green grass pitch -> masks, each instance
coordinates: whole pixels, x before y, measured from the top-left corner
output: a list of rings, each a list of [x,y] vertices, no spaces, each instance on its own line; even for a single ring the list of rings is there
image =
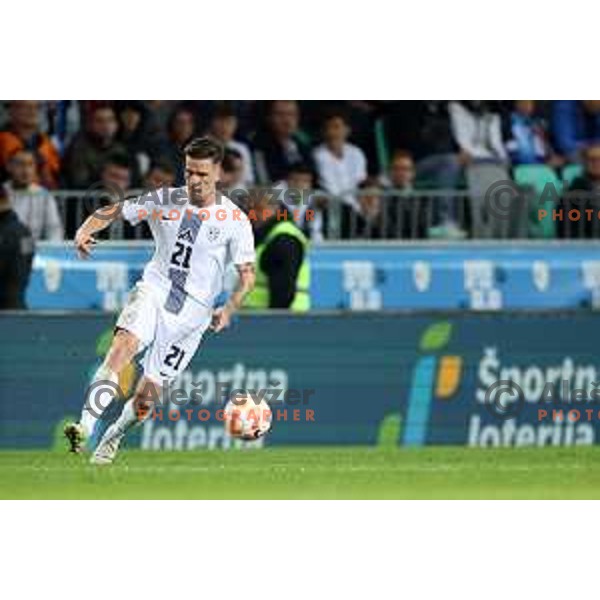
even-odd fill
[[[600,498],[600,447],[542,448],[453,448],[389,449],[346,447],[322,447],[318,448],[272,448],[240,451],[155,452],[124,449],[113,466],[98,467],[87,464],[87,457],[53,452],[0,452],[0,498],[27,499],[168,499],[291,499],[490,498]]]

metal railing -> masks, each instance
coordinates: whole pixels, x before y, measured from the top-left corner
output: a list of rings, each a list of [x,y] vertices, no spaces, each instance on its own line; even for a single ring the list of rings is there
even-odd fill
[[[562,238],[567,239],[600,238],[600,211],[586,212],[584,207],[570,204],[561,210],[561,206],[542,202],[535,194],[524,194],[507,202],[491,202],[489,197],[477,197],[465,191],[445,190],[427,191],[377,190],[355,190],[338,197],[318,190],[302,196],[309,199],[303,208],[309,208],[312,212],[301,210],[304,215],[298,223],[315,241],[342,240],[389,240],[548,239]],[[107,204],[109,200],[106,193],[85,191],[55,190],[34,195],[37,202],[49,194],[55,199],[64,228],[66,239],[73,239],[77,227],[96,209]],[[100,238],[114,240],[138,240],[151,239],[151,232],[146,224],[134,227],[118,219],[110,228],[100,234]],[[294,209],[303,205],[286,202],[292,216]],[[580,210],[580,219],[570,214],[570,210]],[[126,197],[134,197],[137,192],[131,191]],[[228,194],[235,199],[240,198],[240,194]],[[253,190],[245,190],[245,194],[251,194]]]

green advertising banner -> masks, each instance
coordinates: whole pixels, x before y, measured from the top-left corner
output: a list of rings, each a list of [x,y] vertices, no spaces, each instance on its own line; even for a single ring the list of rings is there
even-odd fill
[[[569,315],[535,315],[483,314],[424,316],[377,313],[316,315],[243,315],[227,332],[208,336],[188,368],[163,395],[160,408],[128,442],[144,449],[179,450],[236,446],[225,434],[219,411],[233,389],[253,390],[270,403],[274,418],[273,430],[262,443],[270,445],[323,444],[375,445],[382,446],[440,444],[497,446],[594,444],[599,437],[597,400],[600,368],[596,339],[600,336],[600,316],[592,313]],[[0,315],[0,448],[61,448],[60,429],[64,418],[79,416],[87,385],[110,344],[114,319],[107,314],[40,314]],[[139,372],[134,363],[121,374],[120,386],[128,395]],[[120,410],[117,399],[106,414],[107,422]]]

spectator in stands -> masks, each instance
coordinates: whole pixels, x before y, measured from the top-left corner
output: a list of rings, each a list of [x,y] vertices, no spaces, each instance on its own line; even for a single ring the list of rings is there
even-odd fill
[[[542,164],[546,163],[554,167],[560,166],[563,162],[553,151],[549,143],[549,137],[546,123],[536,113],[536,101],[530,100],[516,100],[513,104],[513,109],[509,116],[509,123],[506,147],[513,165],[528,164]]]
[[[553,143],[557,152],[569,162],[579,162],[581,158],[581,152],[588,144],[600,141],[600,100],[560,100],[553,102],[551,122]]]
[[[385,228],[390,237],[413,239],[426,237],[426,225],[427,208],[425,204],[426,200],[409,195],[414,189],[416,171],[414,162],[410,151],[398,150],[392,156],[389,171],[389,175],[383,178],[384,189],[390,190],[390,194],[384,197],[382,210],[385,214]],[[401,193],[395,194],[396,190]]]
[[[46,101],[43,119],[42,128],[48,135],[62,157],[67,146],[80,129],[81,120],[80,117],[80,102],[72,100],[59,100],[57,101]]]
[[[344,110],[352,133],[352,141],[364,152],[367,162],[369,174],[379,175],[376,132],[376,123],[379,116],[380,105],[380,101],[364,100],[350,100],[345,102],[345,106]]]
[[[558,238],[600,238],[600,224],[598,217],[600,206],[600,141],[590,145],[583,151],[584,169],[582,176],[575,178],[564,194],[558,208],[562,210],[561,218],[556,220]],[[569,220],[569,213],[573,210],[579,212],[580,218]],[[585,211],[591,209],[590,214]]]
[[[53,189],[57,187],[60,168],[60,158],[57,150],[50,140],[48,136],[41,132],[40,125],[40,103],[36,101],[27,101],[22,100],[9,102],[9,122],[6,130],[0,133],[0,179],[5,176],[8,160],[19,150],[26,149],[33,152],[38,166],[39,183],[44,187]]]
[[[358,207],[356,195],[351,192],[367,177],[367,163],[365,155],[360,148],[348,142],[350,130],[343,112],[332,112],[325,117],[322,129],[323,143],[314,150],[314,159],[320,183],[324,190],[341,198],[343,202],[356,208]]]
[[[119,128],[118,139],[126,149],[133,163],[132,176],[132,185],[137,188],[141,183],[140,176],[148,172],[152,159],[158,155],[157,139],[147,130],[147,120],[146,109],[142,101],[125,101],[118,104],[118,112]]]
[[[96,105],[91,111],[87,132],[81,132],[70,145],[65,158],[65,182],[69,188],[81,190],[86,189],[99,181],[106,162],[109,156],[115,152],[126,152],[126,148],[117,140],[118,122],[112,107],[107,105]]]
[[[183,149],[195,134],[196,130],[196,119],[194,111],[191,107],[181,105],[174,110],[169,119],[167,130],[168,138],[162,145],[160,153],[161,160],[169,162],[175,170],[176,174],[175,185],[180,186],[184,184],[184,166]]]
[[[157,137],[164,135],[168,128],[169,121],[177,105],[177,101],[153,100],[147,100],[143,102],[146,111],[147,121],[147,129],[150,135]]]
[[[267,131],[257,133],[255,141],[256,148],[255,155],[255,161],[257,177],[260,183],[272,183],[285,178],[291,165],[300,162],[312,164],[310,146],[308,141],[299,130],[300,116],[298,105],[296,101],[272,101],[269,105],[267,117]]]
[[[416,168],[411,153],[404,150],[397,150],[392,157],[388,176],[384,180],[384,185],[391,193],[385,197],[385,205],[384,230],[387,238],[416,239],[426,239],[431,227],[442,222],[449,228],[449,223],[444,221],[445,214],[442,200],[421,195],[417,196],[412,194],[416,188]],[[392,193],[399,190],[400,194]]]
[[[33,152],[26,150],[19,150],[10,159],[8,165],[9,179],[4,185],[14,210],[22,223],[26,225],[31,232],[35,240],[41,240],[60,241],[64,239],[62,222],[55,198],[44,188],[37,183],[37,165]]]
[[[410,152],[416,164],[417,179],[420,188],[445,189],[455,189],[461,184],[463,166],[467,156],[460,153],[452,132],[447,101],[397,101],[384,103],[384,119],[387,142],[392,148],[403,148]]]
[[[220,185],[223,190],[232,192],[235,191],[245,191],[247,187],[245,179],[245,167],[242,155],[236,149],[226,148],[222,164]]]
[[[298,227],[314,241],[323,239],[323,229],[327,202],[315,189],[315,176],[311,167],[304,163],[297,163],[291,166],[285,179],[276,183],[274,187],[279,193],[278,197],[281,203],[288,207]],[[308,209],[312,209],[310,213],[306,214]]]
[[[382,182],[386,187],[404,191],[412,191],[414,187],[416,174],[416,169],[412,155],[410,152],[403,150],[397,150],[392,156],[388,175],[382,178]]]
[[[359,184],[358,189],[363,191],[358,197],[356,205],[342,204],[341,209],[341,229],[340,234],[342,239],[385,239],[390,233],[387,229],[386,217],[382,198],[383,194],[383,189],[376,178],[369,178]]]
[[[7,194],[4,188],[0,185],[0,310],[26,309],[25,295],[31,272],[34,252],[34,242],[29,230],[18,218],[17,214],[13,211]]]
[[[105,192],[99,198],[102,205],[119,202],[129,195],[128,191],[131,187],[132,176],[131,161],[126,152],[117,150],[108,156],[103,166],[100,178],[101,189]],[[118,220],[112,228],[100,232],[97,236],[107,238],[112,235],[118,238],[130,239],[151,238],[147,223],[141,223],[139,227],[134,227],[124,220]],[[158,197],[154,196],[156,205],[147,203],[146,206],[150,209],[160,209]]]
[[[150,169],[146,175],[144,182],[144,189],[148,190],[151,189],[157,189],[163,187],[172,188],[175,184],[175,179],[176,175],[175,170],[170,163],[162,161],[158,161],[151,166]]]
[[[162,193],[168,193],[167,189],[175,187],[175,179],[176,175],[175,170],[169,162],[159,161],[152,165],[145,178],[143,188],[146,191],[157,190],[162,188],[166,188]],[[126,235],[130,237],[149,239],[153,238],[147,223],[143,222],[137,229],[132,227],[126,222],[124,226]],[[159,209],[158,202],[149,204],[150,211],[154,208]],[[109,181],[114,180],[114,174],[107,173]],[[124,177],[123,171],[118,177]]]
[[[491,104],[485,101],[475,100],[477,101],[457,101],[449,103],[449,110],[450,120],[455,142],[461,151],[463,163],[468,164],[472,162],[487,161],[505,163],[509,160],[502,138],[502,131],[500,114],[496,112]]]
[[[373,169],[374,175],[379,173],[376,141],[375,124],[379,115],[380,101],[355,100],[341,101],[322,101],[308,100],[299,103],[303,119],[303,130],[313,139],[320,139],[322,134],[323,116],[333,112],[342,112],[351,131],[350,141],[361,149],[365,154],[369,169]]]
[[[241,182],[246,185],[252,185],[255,179],[251,153],[247,145],[235,138],[238,125],[238,119],[232,103],[224,102],[215,104],[209,126],[208,134],[223,144],[225,148],[236,151],[241,157],[243,170]]]
[[[120,194],[126,194],[131,187],[131,165],[129,157],[125,151],[116,150],[109,154],[104,162],[100,176],[100,181],[104,189],[109,192],[114,193],[116,198]]]

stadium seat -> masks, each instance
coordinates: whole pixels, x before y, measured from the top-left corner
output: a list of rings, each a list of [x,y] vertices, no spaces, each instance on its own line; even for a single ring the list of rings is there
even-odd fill
[[[562,175],[563,185],[566,187],[571,185],[574,180],[578,177],[582,175],[583,171],[582,165],[576,164],[569,164],[564,167],[562,171]]]
[[[555,223],[549,218],[540,221],[538,217],[538,209],[545,209],[550,215],[555,206],[555,201],[562,193],[563,185],[553,168],[542,164],[537,165],[519,165],[514,168],[514,180],[519,186],[531,188],[535,195],[534,201],[530,206],[528,236],[534,238],[550,239],[555,237]],[[547,191],[548,197],[541,202],[540,198],[549,183],[555,190]]]
[[[528,185],[534,188],[537,192],[542,193],[547,184],[554,185],[559,196],[562,191],[562,183],[553,168],[542,164],[535,165],[519,165],[514,168],[514,179],[517,184],[522,185]]]

